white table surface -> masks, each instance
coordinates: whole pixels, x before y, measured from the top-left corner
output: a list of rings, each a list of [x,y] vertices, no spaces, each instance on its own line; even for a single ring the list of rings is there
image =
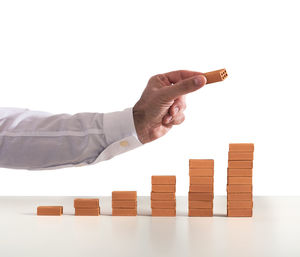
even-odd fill
[[[74,216],[73,201],[74,197],[0,197],[0,257],[21,256],[40,257],[55,256],[68,257],[119,256],[130,257],[165,256],[179,257],[192,256],[202,256],[206,257],[215,256],[261,257],[265,256],[276,257],[287,257],[300,256],[300,197],[254,197],[254,216],[250,218],[226,218],[226,196],[216,196],[214,202],[214,217],[187,217],[187,197],[177,197],[177,217],[151,217],[150,202],[149,197],[138,197],[138,217],[111,217],[111,197],[100,197],[101,215],[92,217]],[[37,205],[64,205],[64,216],[36,216],[36,209]]]

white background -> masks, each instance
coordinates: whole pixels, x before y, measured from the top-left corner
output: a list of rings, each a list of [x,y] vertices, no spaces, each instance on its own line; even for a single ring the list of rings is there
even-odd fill
[[[152,75],[178,69],[186,69],[205,72],[225,67],[229,75],[228,79],[221,83],[208,85],[187,97],[186,121],[161,139],[137,149],[96,165],[47,171],[35,171],[0,169],[0,195],[110,195],[112,190],[137,190],[139,195],[149,195],[151,190],[151,174],[175,174],[177,178],[177,195],[188,195],[188,158],[215,158],[215,194],[225,194],[228,144],[232,142],[255,142],[254,179],[254,195],[300,195],[299,132],[299,90],[300,52],[299,27],[300,21],[298,1],[229,0],[225,1],[160,1],[65,1],[0,1],[0,82],[2,107],[19,107],[56,113],[103,112],[117,111],[134,105]]]

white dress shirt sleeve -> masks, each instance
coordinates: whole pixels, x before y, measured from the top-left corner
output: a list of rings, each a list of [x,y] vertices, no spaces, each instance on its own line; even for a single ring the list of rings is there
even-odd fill
[[[137,136],[134,124],[132,108],[128,108],[123,111],[108,113],[91,113],[85,112],[72,115],[68,114],[55,114],[20,108],[0,108],[0,167],[8,168],[34,170],[43,170],[73,167],[95,164],[101,161],[107,160],[117,155],[128,151],[142,145]]]

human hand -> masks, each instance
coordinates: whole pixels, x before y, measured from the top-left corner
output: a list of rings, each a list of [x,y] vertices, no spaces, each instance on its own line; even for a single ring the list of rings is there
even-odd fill
[[[141,97],[133,108],[133,114],[135,126],[139,140],[144,144],[157,139],[164,135],[171,129],[173,125],[179,125],[184,121],[185,117],[183,112],[186,109],[185,96],[188,93],[194,92],[204,86],[207,82],[206,77],[199,72],[184,70],[180,70],[152,76],[149,80],[147,85]]]

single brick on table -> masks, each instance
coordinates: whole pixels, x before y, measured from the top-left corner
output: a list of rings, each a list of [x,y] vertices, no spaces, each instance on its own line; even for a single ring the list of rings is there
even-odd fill
[[[59,216],[63,214],[63,206],[38,206],[37,209],[37,215],[54,216]]]

